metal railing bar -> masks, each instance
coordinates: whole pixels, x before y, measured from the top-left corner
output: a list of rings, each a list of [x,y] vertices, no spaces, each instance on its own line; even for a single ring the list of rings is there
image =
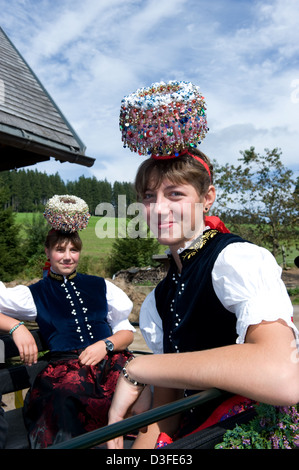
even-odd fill
[[[152,355],[154,354],[150,351],[138,350],[130,350],[131,353],[135,355]]]
[[[203,404],[226,393],[224,392],[213,388],[176,401],[169,404],[158,407],[116,423],[87,433],[73,438],[67,441],[50,446],[46,449],[83,449],[90,448],[140,428],[170,416],[172,416],[186,410]]]

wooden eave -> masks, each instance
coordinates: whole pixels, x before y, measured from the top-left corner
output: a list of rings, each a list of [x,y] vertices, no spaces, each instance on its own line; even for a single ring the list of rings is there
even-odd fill
[[[94,163],[95,159],[85,155],[86,148],[76,133],[36,76],[1,28],[0,29],[0,171],[32,165],[38,162],[49,160],[51,157],[61,162],[69,162],[91,167]]]

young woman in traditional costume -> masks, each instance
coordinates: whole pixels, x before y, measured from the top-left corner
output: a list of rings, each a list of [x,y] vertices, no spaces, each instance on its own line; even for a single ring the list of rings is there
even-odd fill
[[[167,275],[147,297],[140,312],[140,325],[147,343],[155,354],[130,360],[126,365],[120,377],[109,414],[111,423],[123,419],[129,408],[142,393],[144,383],[154,385],[154,407],[174,400],[186,394],[215,387],[231,393],[228,399],[216,399],[203,409],[193,410],[182,417],[173,417],[148,426],[147,431],[139,433],[134,446],[138,448],[154,448],[160,440],[163,432],[175,439],[195,429],[200,429],[249,406],[255,401],[278,405],[290,405],[299,401],[299,363],[296,345],[297,330],[292,321],[292,306],[285,287],[280,277],[281,271],[272,255],[265,249],[252,244],[229,232],[217,217],[206,217],[215,199],[215,188],[213,184],[213,169],[209,159],[195,147],[204,137],[207,130],[205,101],[198,88],[187,82],[154,83],[150,88],[139,90],[122,101],[120,121],[124,142],[131,150],[150,155],[149,159],[142,163],[136,176],[136,189],[143,203],[147,222],[161,244],[169,246],[170,267]],[[116,439],[108,444],[110,448],[122,447],[122,439]]]
[[[44,448],[107,424],[108,411],[119,374],[125,362],[130,356],[126,349],[132,341],[134,329],[128,320],[133,304],[123,291],[112,283],[100,277],[77,273],[82,243],[77,231],[86,227],[89,218],[88,207],[82,199],[72,196],[65,195],[51,197],[46,206],[45,215],[52,227],[46,239],[45,250],[50,264],[48,275],[38,282],[28,287],[22,285],[11,288],[5,288],[4,284],[0,282],[0,329],[10,331],[19,349],[21,358],[30,365],[37,360],[37,349],[34,339],[23,323],[25,321],[36,321],[45,342],[50,351],[50,363],[37,377],[33,386],[25,400],[24,415],[32,448]]]

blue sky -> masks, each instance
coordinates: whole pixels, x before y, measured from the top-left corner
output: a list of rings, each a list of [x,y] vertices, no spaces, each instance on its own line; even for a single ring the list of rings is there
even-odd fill
[[[94,166],[90,168],[52,161],[36,165],[36,169],[50,173],[59,172],[63,180],[75,180],[81,175],[116,181],[133,181],[137,169],[143,158],[123,148],[118,123],[120,104],[123,97],[139,88],[159,81],[186,80],[198,85],[206,99],[209,131],[200,149],[221,164],[237,162],[241,151],[253,146],[261,153],[266,148],[281,148],[283,163],[294,171],[294,175],[298,177],[299,103],[299,13],[298,0],[0,0],[1,26],[36,74],[86,146],[86,154],[97,159]]]

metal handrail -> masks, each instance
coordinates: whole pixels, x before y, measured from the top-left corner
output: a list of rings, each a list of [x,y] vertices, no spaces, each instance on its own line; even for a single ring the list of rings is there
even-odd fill
[[[46,449],[84,449],[93,447],[135,430],[143,427],[155,422],[174,415],[205,403],[224,394],[225,392],[213,388],[176,401],[150,410],[116,423],[101,428],[73,438],[67,441],[50,446]]]

